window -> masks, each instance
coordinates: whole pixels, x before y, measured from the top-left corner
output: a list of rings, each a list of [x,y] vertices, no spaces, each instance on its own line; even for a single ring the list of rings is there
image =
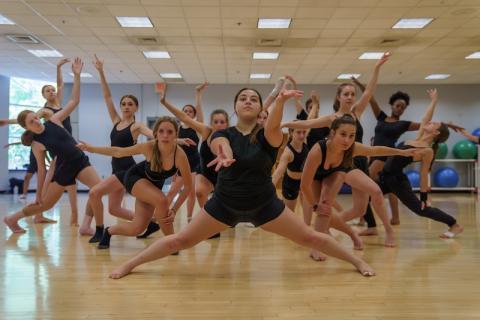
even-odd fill
[[[44,85],[54,85],[56,84],[43,81],[18,78],[10,78],[10,90],[9,113],[9,119],[16,119],[17,115],[22,111],[28,109],[28,110],[37,111],[45,104],[45,100],[41,94],[41,90]],[[8,154],[8,170],[25,170],[29,163],[30,149],[31,148],[21,145],[14,145],[9,147]],[[18,125],[9,125],[9,139],[8,143],[12,143],[19,142],[24,129]]]

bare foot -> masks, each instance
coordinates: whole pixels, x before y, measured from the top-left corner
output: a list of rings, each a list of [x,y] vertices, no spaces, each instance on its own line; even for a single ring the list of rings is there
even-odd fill
[[[52,223],[57,223],[57,221],[43,216],[44,215],[39,215],[41,216],[35,216],[33,220],[33,221],[35,224]]]
[[[12,220],[9,216],[5,216],[7,217],[4,217],[3,221],[13,233],[24,233],[27,231],[18,225],[18,221],[12,221]]]
[[[387,247],[394,247],[396,246],[395,237],[393,232],[389,232],[385,234],[385,239],[384,246]]]
[[[390,224],[393,225],[400,225],[400,221],[401,220],[392,218],[390,221]]]
[[[74,213],[71,214],[70,222],[70,226],[74,226],[77,227],[79,226],[78,219],[78,214]]]
[[[461,226],[457,224],[456,224],[449,228],[449,230],[441,235],[440,234],[440,238],[445,239],[450,239],[455,237],[462,232],[463,232],[464,228]]]
[[[374,276],[376,275],[374,270],[372,267],[362,260],[357,264],[355,265],[357,269],[363,276],[368,277]]]
[[[124,264],[120,266],[112,271],[109,277],[112,279],[119,279],[127,275],[131,272],[133,268],[127,265],[128,264]]]
[[[354,244],[354,250],[363,250],[364,248],[363,241],[358,234],[354,232],[354,233],[351,237],[352,240]]]
[[[368,228],[358,233],[359,236],[374,236],[378,235],[378,232],[376,228]]]
[[[82,227],[79,230],[79,234],[82,236],[93,236],[95,234],[95,230],[93,228],[89,227],[86,228]]]
[[[311,249],[310,254],[309,253],[310,258],[317,262],[320,261],[325,261],[327,258],[327,256],[323,254],[319,251]]]

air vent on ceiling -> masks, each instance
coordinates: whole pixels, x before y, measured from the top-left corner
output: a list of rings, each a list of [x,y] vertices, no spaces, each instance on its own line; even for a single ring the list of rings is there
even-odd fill
[[[151,46],[154,45],[161,45],[164,43],[163,42],[160,38],[156,37],[148,36],[132,36],[134,37],[129,37],[129,41],[134,44],[137,45]]]
[[[280,47],[282,44],[282,40],[280,39],[259,39],[257,40],[257,44],[258,46],[271,47]]]
[[[13,34],[9,34],[5,37],[10,41],[15,43],[28,44],[39,44],[40,42],[41,41],[31,35]]]

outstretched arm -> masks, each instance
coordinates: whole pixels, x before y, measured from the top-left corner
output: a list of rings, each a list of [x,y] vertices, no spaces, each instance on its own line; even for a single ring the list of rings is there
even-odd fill
[[[77,57],[72,64],[72,69],[74,76],[74,81],[72,91],[72,95],[66,106],[52,116],[50,120],[53,122],[58,122],[60,123],[68,117],[75,109],[78,105],[80,101],[80,75],[83,67],[83,63],[81,59]]]
[[[85,142],[81,141],[76,146],[83,151],[100,154],[117,158],[121,158],[141,154],[147,155],[149,148],[151,151],[152,143],[155,143],[155,141],[151,141],[143,143],[139,143],[129,147],[99,147],[93,146]]]
[[[354,156],[401,156],[410,157],[415,155],[418,151],[414,148],[410,149],[399,149],[382,146],[372,146],[366,145],[356,142],[355,141],[354,152]]]
[[[195,88],[195,95],[196,107],[195,105],[196,113],[196,120],[201,123],[204,123],[204,115],[202,107],[202,97],[204,92],[208,85],[208,82],[204,82],[204,83],[200,85]]]
[[[93,63],[98,72],[100,77],[100,81],[104,97],[105,104],[106,104],[109,115],[113,124],[115,124],[121,121],[121,118],[117,112],[113,100],[110,89],[105,76],[103,68],[104,62],[99,59],[95,53]]]
[[[208,164],[207,163],[207,167],[215,166],[215,171],[219,171],[223,167],[228,167],[236,161],[233,157],[233,152],[231,148],[230,143],[228,139],[224,137],[218,137],[210,141],[210,146],[212,153],[218,156]]]
[[[364,91],[360,99],[356,102],[352,108],[352,110],[358,118],[360,118],[373,95],[376,87],[381,67],[384,63],[388,61],[390,54],[389,52],[386,52],[378,62],[376,63],[373,74]]]
[[[62,102],[64,85],[62,73],[62,66],[67,63],[70,62],[70,59],[66,58],[60,60],[57,64],[57,105],[60,106]]]
[[[417,134],[417,139],[421,138],[424,132],[424,128],[431,120],[435,111],[438,100],[438,94],[436,89],[431,89],[427,91],[431,99],[431,102],[424,115],[420,124],[420,126],[419,130]]]
[[[335,115],[330,114],[332,115],[327,115],[321,116],[315,119],[307,120],[302,120],[286,122],[282,124],[282,127],[286,128],[299,129],[305,129],[319,128],[330,127],[332,122],[335,118]]]
[[[464,129],[459,132],[469,140],[475,143],[480,144],[480,137],[470,134],[469,132]]]
[[[298,98],[302,97],[303,92],[296,90],[282,90],[275,101],[275,103],[267,119],[264,127],[265,129],[265,137],[268,142],[271,146],[278,147],[282,144],[283,139],[283,135],[282,131],[281,122],[283,115],[284,104],[289,98],[293,97]]]

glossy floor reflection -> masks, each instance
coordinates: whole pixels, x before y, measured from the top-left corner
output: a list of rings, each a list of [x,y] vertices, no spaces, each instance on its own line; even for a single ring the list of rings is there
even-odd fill
[[[156,234],[153,239],[141,240],[113,237],[110,250],[98,250],[87,242],[88,238],[77,236],[77,228],[69,226],[69,207],[66,193],[59,204],[46,215],[58,219],[58,224],[34,225],[30,219],[20,224],[29,230],[23,235],[13,235],[1,224],[0,229],[3,239],[0,243],[0,319],[215,319],[478,319],[480,315],[480,274],[479,207],[474,196],[459,194],[435,194],[432,202],[455,215],[466,231],[456,240],[439,240],[438,235],[445,230],[444,226],[415,216],[402,207],[401,225],[396,227],[399,246],[393,249],[383,248],[383,236],[365,238],[366,248],[364,252],[356,252],[373,265],[379,276],[369,279],[363,278],[347,264],[330,258],[325,262],[315,262],[308,258],[308,251],[278,236],[242,224],[223,233],[221,238],[207,241],[176,256],[142,266],[132,275],[116,282],[107,278],[111,269],[162,235]],[[1,217],[24,205],[14,195],[0,195]],[[186,225],[186,214],[183,208],[177,215],[176,229]],[[351,249],[352,245],[344,235],[336,235],[339,241]],[[79,194],[79,207],[83,210],[87,195]],[[351,198],[341,195],[341,203],[347,206]],[[132,198],[127,200],[127,206],[133,208]],[[113,218],[107,216],[106,224],[112,224]]]

